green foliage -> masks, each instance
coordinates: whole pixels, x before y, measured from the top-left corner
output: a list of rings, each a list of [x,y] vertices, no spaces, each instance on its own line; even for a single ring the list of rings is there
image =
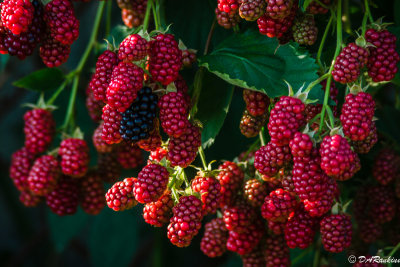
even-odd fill
[[[78,209],[77,213],[73,215],[69,216],[63,216],[61,217],[55,214],[48,210],[48,219],[50,228],[51,236],[55,245],[57,251],[61,252],[65,249],[69,242],[73,237],[77,236],[82,229],[88,222],[89,216],[82,209]]]
[[[216,77],[208,72],[206,72],[203,78],[203,82],[202,89],[199,101],[198,112],[196,116],[203,124],[202,141],[203,148],[206,148],[210,146],[214,143],[215,139],[222,127],[229,109],[233,93],[233,86]]]
[[[279,45],[277,39],[264,36],[253,30],[249,30],[244,33],[236,34],[228,38],[209,54],[199,59],[200,65],[205,67],[210,71],[227,82],[237,86],[263,92],[272,98],[288,94],[288,88],[284,81],[288,81],[296,92],[303,85],[307,86],[311,82],[318,78],[316,61],[310,57],[307,52],[295,45]],[[321,86],[317,84],[310,93],[310,99],[317,99],[321,104],[323,97]]]
[[[13,83],[14,86],[34,91],[37,91],[41,92],[55,89],[59,87],[64,81],[65,77],[61,70],[57,68],[45,68],[40,70],[33,72],[22,78],[18,80]]]
[[[93,266],[129,266],[129,263],[137,250],[139,241],[138,237],[139,233],[138,221],[143,219],[142,218],[139,213],[130,211],[120,212],[115,212],[108,208],[106,208],[100,215],[96,216],[95,220],[90,229],[89,236],[89,249]]]

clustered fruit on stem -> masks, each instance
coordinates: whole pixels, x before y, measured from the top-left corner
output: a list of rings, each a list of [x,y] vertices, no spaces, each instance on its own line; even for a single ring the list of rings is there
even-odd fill
[[[226,29],[237,28],[240,18],[257,23],[260,33],[270,38],[277,37],[281,44],[294,41],[301,45],[314,45],[318,31],[313,16],[332,12],[326,34],[336,14],[337,46],[331,67],[305,89],[301,88],[295,93],[289,84],[289,94],[271,99],[263,92],[243,88],[243,99],[246,105],[239,127],[242,134],[248,139],[260,135],[260,141],[232,161],[223,161],[216,170],[206,162],[201,140],[202,124],[195,117],[200,86],[194,87],[196,99],[190,97],[185,79],[179,73],[182,68],[191,67],[196,59],[194,50],[188,49],[172,35],[160,29],[159,16],[152,0],[117,1],[124,23],[129,27],[141,27],[138,32],[130,34],[116,47],[110,45],[98,56],[94,72],[86,90],[86,105],[90,116],[97,125],[92,136],[92,142],[98,154],[97,166],[90,167],[89,147],[72,118],[79,76],[74,76],[74,85],[59,146],[52,147],[56,140],[56,124],[52,115],[52,106],[42,100],[24,115],[25,146],[12,155],[10,176],[20,193],[20,201],[28,207],[37,206],[43,199],[53,212],[61,216],[75,213],[79,204],[87,214],[96,215],[106,206],[121,213],[143,203],[144,222],[157,227],[167,226],[167,237],[177,247],[187,247],[199,232],[205,216],[214,216],[206,225],[199,249],[209,257],[219,257],[229,250],[241,255],[244,266],[290,266],[290,248],[305,249],[311,245],[319,231],[324,250],[336,254],[350,247],[354,238],[370,244],[381,237],[383,224],[396,224],[400,191],[399,165],[400,157],[395,150],[385,147],[378,153],[372,167],[372,174],[378,185],[367,184],[359,189],[352,208],[357,227],[353,230],[352,218],[340,190],[363,167],[358,154],[367,154],[378,141],[378,132],[374,121],[375,101],[362,82],[382,82],[394,79],[400,58],[396,50],[396,39],[381,22],[364,25],[362,36],[346,45],[342,44],[341,15],[341,1],[320,0],[311,2],[303,14],[297,0],[219,0],[215,11],[217,22]],[[43,7],[38,1],[6,0],[1,3],[0,51],[24,59],[41,42],[40,54],[47,67],[56,67],[67,60],[70,46],[78,37],[78,23],[70,0],[54,0]],[[325,96],[323,104],[316,104],[307,95],[317,83],[323,86]],[[137,177],[129,177],[119,181],[121,169],[132,169],[141,167]],[[343,104],[340,109],[336,82],[347,85]],[[76,71],[81,71],[93,44],[93,39]],[[151,9],[154,17],[155,31],[147,32]],[[184,169],[194,167],[197,171],[196,177],[188,177]],[[192,165],[198,154],[204,165],[200,168]],[[150,152],[145,167],[142,150]],[[24,51],[13,49],[18,42],[25,47]],[[23,45],[27,35],[35,42]],[[103,183],[112,183],[106,193]],[[319,51],[324,47],[325,33]],[[96,38],[98,23],[92,37]]]

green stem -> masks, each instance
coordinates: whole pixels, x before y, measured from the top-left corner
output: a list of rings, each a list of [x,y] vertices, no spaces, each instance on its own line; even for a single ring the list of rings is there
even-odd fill
[[[160,30],[161,28],[160,20],[159,15],[159,4],[157,0],[154,0],[156,1],[152,3],[152,7],[154,20],[156,30]]]
[[[321,62],[321,56],[324,45],[330,28],[334,17],[333,14],[332,12],[330,18],[326,27],[320,44],[317,55],[316,59],[317,63],[320,67],[321,70],[323,70],[323,66]]]
[[[302,259],[308,254],[311,252],[311,248],[313,247],[310,247],[305,250],[298,256],[294,259],[293,258],[292,265],[292,266],[296,265],[296,263],[300,261]]]
[[[344,16],[343,14],[344,27],[344,31],[352,36],[353,32],[351,28],[351,24],[349,8],[349,0],[344,0],[343,10]]]
[[[208,168],[206,161],[205,154],[203,149],[201,145],[198,150],[202,163],[204,170],[207,170]]]
[[[372,15],[370,11],[368,0],[364,0],[365,6],[365,10],[366,8],[365,12],[369,15],[368,16],[370,23],[374,23],[374,21]]]
[[[313,267],[319,267],[320,262],[321,250],[321,241],[320,238],[317,242],[315,249],[316,251],[314,257],[313,263]]]
[[[201,92],[202,86],[202,82],[204,75],[204,71],[205,71],[204,67],[200,67],[196,73],[194,81],[194,90],[192,94],[192,101],[193,105],[191,110],[190,113],[191,118],[195,118],[194,117],[197,112],[198,108],[198,103]]]
[[[149,25],[150,15],[153,3],[153,0],[148,0],[146,10],[144,19],[143,24],[143,30],[146,31],[147,31],[148,25]]]
[[[318,84],[320,84],[323,80],[327,79],[330,75],[330,73],[327,73],[321,76],[316,80],[309,84],[309,85],[306,89],[305,91],[306,93],[311,91],[312,88]]]
[[[106,16],[106,23],[105,32],[105,36],[108,36],[110,34],[111,24],[111,19],[112,15],[111,17],[112,9],[112,1],[110,0],[107,1]]]
[[[389,253],[388,257],[390,257],[394,256],[394,255],[397,251],[398,250],[400,249],[400,242],[395,246],[397,247],[394,247],[392,251]],[[388,264],[388,267],[392,267],[393,265],[390,261]]]
[[[264,127],[260,130],[259,134],[259,138],[261,143],[261,146],[265,146],[266,142],[265,143],[264,131]]]
[[[325,90],[324,101],[321,112],[320,123],[319,131],[317,132],[321,133],[323,126],[325,118],[326,108],[328,106],[328,102],[330,94],[330,87],[332,80],[332,75],[331,75],[337,56],[339,55],[342,43],[342,27],[341,6],[342,0],[338,0],[337,5],[336,20],[337,23],[336,27],[337,37],[337,41],[336,48],[333,60],[328,73],[329,73],[329,77],[328,77]]]
[[[104,1],[100,1],[97,11],[93,27],[91,36],[89,40],[89,42],[83,55],[76,69],[76,74],[79,75],[79,74],[82,70],[87,60],[96,41],[97,36],[102,16],[106,2]]]
[[[73,128],[73,126],[74,125],[70,125],[73,120],[72,119],[74,111],[75,103],[75,101],[77,93],[79,81],[79,76],[75,76],[72,87],[67,110],[66,115],[63,126],[61,127],[65,130],[67,130],[68,126],[72,126],[72,127],[69,128]]]
[[[68,82],[66,79],[60,86],[57,90],[46,103],[46,105],[52,105],[59,95],[64,89],[68,83]]]

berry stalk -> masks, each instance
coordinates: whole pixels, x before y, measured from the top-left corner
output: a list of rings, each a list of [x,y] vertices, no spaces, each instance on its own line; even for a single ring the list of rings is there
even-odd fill
[[[67,110],[63,126],[64,130],[70,124],[72,115],[73,115],[75,105],[75,101],[78,87],[79,83],[79,75],[83,68],[93,48],[96,41],[97,35],[101,20],[105,5],[105,1],[99,3],[98,9],[96,14],[95,21],[93,26],[92,33],[85,51],[74,73],[75,75],[72,87]]]
[[[143,23],[143,30],[146,31],[148,27],[150,17],[150,13],[152,6],[152,0],[148,0],[147,4],[146,11]]]
[[[336,19],[337,25],[336,24],[337,38],[337,42],[334,57],[328,73],[329,73],[329,76],[326,83],[325,93],[324,97],[324,101],[321,112],[320,124],[319,131],[317,132],[321,133],[323,124],[324,122],[326,109],[328,105],[328,102],[330,94],[330,88],[332,80],[332,76],[331,74],[333,70],[336,59],[339,54],[341,48],[342,42],[342,14],[341,10],[342,6],[341,7],[342,1],[338,0],[337,5]]]
[[[321,70],[323,70],[323,66],[321,62],[321,56],[322,52],[326,39],[327,36],[333,20],[334,16],[332,12],[330,18],[326,27],[322,38],[320,44],[317,54],[316,61],[319,66],[320,66]]]

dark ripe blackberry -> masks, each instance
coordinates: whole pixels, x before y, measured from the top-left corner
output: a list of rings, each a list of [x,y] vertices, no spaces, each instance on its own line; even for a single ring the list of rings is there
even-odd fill
[[[129,142],[135,142],[149,138],[150,133],[153,129],[153,121],[156,116],[157,102],[157,95],[153,94],[151,88],[147,87],[143,87],[138,93],[137,97],[130,107],[122,114],[122,118],[120,128],[120,133],[123,139]]]

